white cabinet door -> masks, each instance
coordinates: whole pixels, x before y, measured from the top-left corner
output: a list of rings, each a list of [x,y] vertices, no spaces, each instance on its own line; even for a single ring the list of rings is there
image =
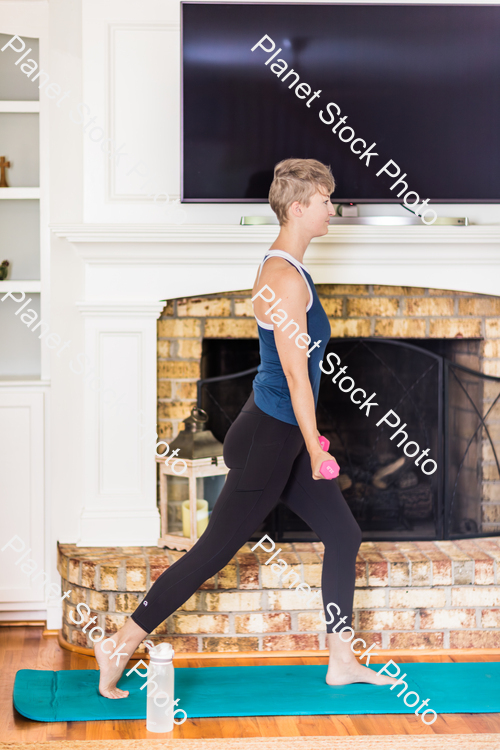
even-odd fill
[[[26,604],[42,604],[45,600],[44,545],[44,393],[0,390],[0,610],[10,610],[9,603],[22,605],[11,609],[26,609]]]

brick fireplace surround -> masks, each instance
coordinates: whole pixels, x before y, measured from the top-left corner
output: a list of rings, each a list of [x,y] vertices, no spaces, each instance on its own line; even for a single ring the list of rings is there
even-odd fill
[[[443,649],[500,648],[500,592],[499,583],[500,537],[460,541],[363,543],[358,557],[353,627],[368,644],[375,643],[382,649]],[[152,639],[170,640],[177,652],[305,651],[325,648],[325,632],[316,609],[307,609],[297,594],[276,580],[264,563],[268,556],[245,545],[225,568],[202,586],[183,607],[156,629]],[[327,284],[316,286],[332,326],[332,338],[353,337],[414,338],[459,338],[480,340],[480,349],[456,356],[457,363],[500,377],[500,297],[411,287]],[[158,433],[164,440],[174,438],[195,401],[203,338],[257,338],[257,329],[252,314],[249,291],[168,301],[158,323]],[[122,625],[157,577],[183,553],[149,547],[84,548],[62,543],[59,547],[58,564],[64,590],[73,589],[69,600],[65,600],[62,641],[85,650],[92,644],[82,629],[87,621],[76,627],[69,617],[79,602],[87,602],[100,627],[110,634]],[[312,588],[319,587],[323,546],[319,543],[282,544],[282,557]],[[488,533],[500,532],[500,482],[490,450],[483,446],[483,529]],[[492,440],[500,440],[500,424],[490,424]],[[485,382],[485,405],[491,402],[492,391]]]

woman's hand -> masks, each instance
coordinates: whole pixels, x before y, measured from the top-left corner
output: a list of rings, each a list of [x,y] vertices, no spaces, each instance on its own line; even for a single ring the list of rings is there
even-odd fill
[[[325,479],[320,473],[320,469],[323,462],[329,460],[335,460],[333,456],[319,447],[318,451],[311,452],[310,455],[312,472],[312,476],[314,480]]]

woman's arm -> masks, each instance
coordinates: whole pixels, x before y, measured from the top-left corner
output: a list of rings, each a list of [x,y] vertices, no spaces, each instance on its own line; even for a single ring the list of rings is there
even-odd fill
[[[308,288],[300,274],[285,261],[287,268],[275,263],[267,268],[264,282],[276,293],[276,300],[281,298],[281,302],[272,310],[275,314],[280,309],[284,310],[288,317],[280,327],[274,323],[274,336],[279,357],[289,388],[294,413],[311,459],[312,476],[315,480],[323,478],[319,472],[322,462],[334,457],[321,449],[318,439],[314,398],[308,372],[307,347],[302,349],[295,342],[295,326],[282,330],[289,320],[293,319],[299,326],[299,333],[307,333],[307,321],[306,308],[309,298]],[[270,308],[269,304],[259,300],[262,304],[261,310],[256,307],[257,318],[267,320],[262,311]],[[272,262],[270,258],[266,266]],[[300,342],[303,347],[305,342]]]

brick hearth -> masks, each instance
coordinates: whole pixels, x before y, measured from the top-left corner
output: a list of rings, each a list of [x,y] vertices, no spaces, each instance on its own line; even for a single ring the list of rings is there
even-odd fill
[[[492,538],[461,541],[362,543],[358,558],[354,611],[354,629],[368,644],[375,643],[382,649],[500,648],[500,589],[497,585],[500,568],[500,540]],[[264,562],[270,557],[258,549],[253,554],[246,544],[223,570],[204,584],[181,608],[154,631],[152,640],[169,640],[177,652],[243,652],[298,651],[325,648],[325,628],[321,624],[315,601],[308,610],[299,594],[286,588],[297,580],[292,577],[282,584]],[[72,590],[70,598],[64,600],[63,641],[89,649],[92,644],[82,629],[90,618],[97,617],[96,625],[111,634],[121,627],[157,578],[184,553],[151,547],[135,548],[83,548],[61,543],[58,549],[58,565],[64,591]],[[320,585],[323,545],[319,543],[280,544],[283,551],[280,556],[315,591]],[[70,615],[81,601],[89,605],[91,613],[80,626],[73,625]]]

